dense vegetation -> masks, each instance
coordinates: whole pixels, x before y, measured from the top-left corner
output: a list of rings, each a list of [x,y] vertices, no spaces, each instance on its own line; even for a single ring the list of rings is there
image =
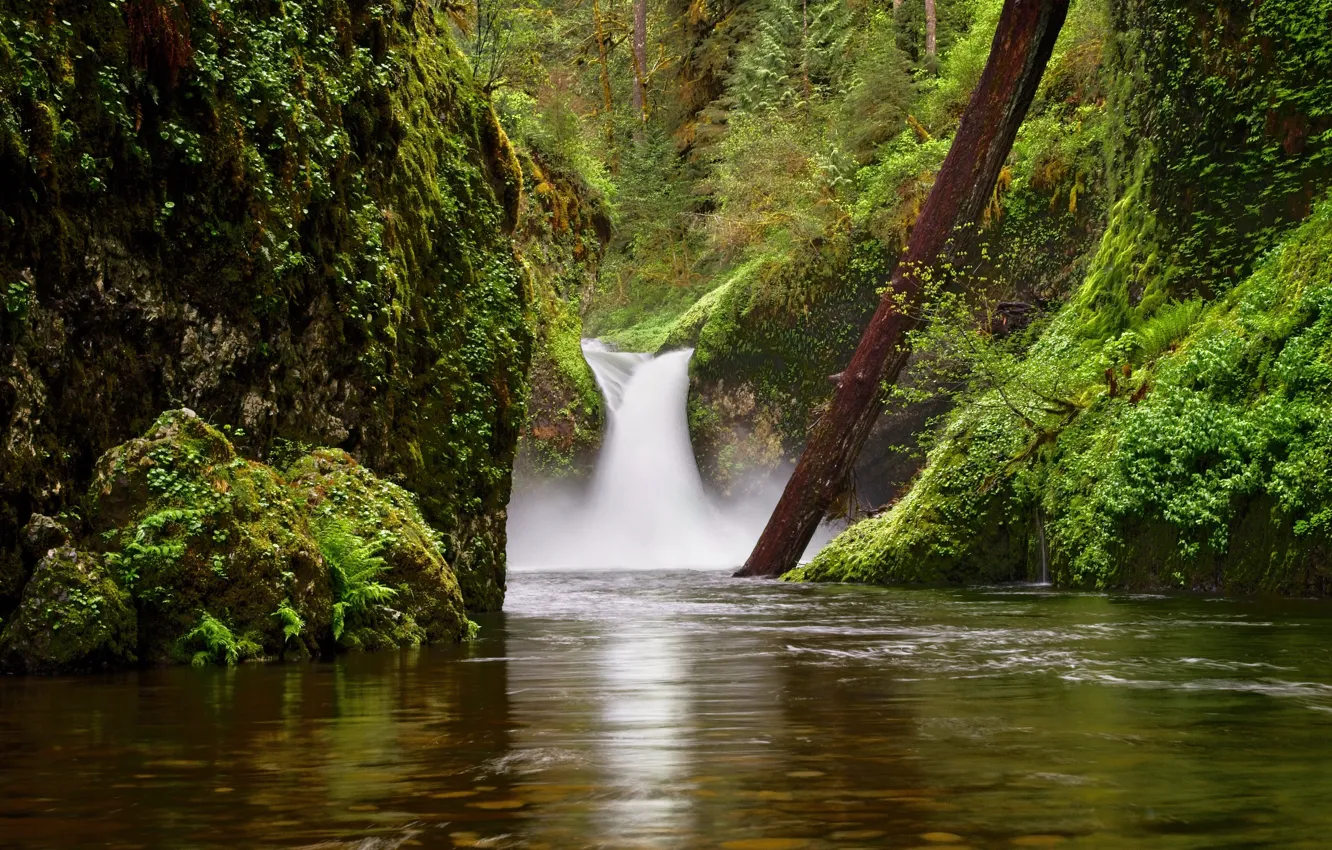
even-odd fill
[[[841,537],[803,577],[879,581],[993,580],[1040,576],[1082,586],[1151,585],[1321,593],[1328,562],[1328,384],[1329,352],[1321,299],[1329,250],[1326,194],[1332,183],[1332,5],[1317,3],[1164,3],[1153,0],[1078,0],[982,224],[984,246],[962,266],[944,270],[909,375],[885,393],[885,417],[850,488],[881,505],[917,467],[907,457],[918,443],[930,451],[928,467],[894,507]],[[585,321],[590,331],[632,349],[696,346],[690,426],[706,473],[724,491],[755,466],[773,466],[797,452],[914,222],[989,49],[1000,0],[938,2],[937,55],[927,55],[922,3],[650,3],[647,115],[634,111],[629,8],[534,6],[528,13],[540,57],[504,114],[546,128],[546,139],[611,200],[616,226]]]
[[[95,5],[6,0],[0,14],[0,492],[0,639],[10,666],[42,669],[165,658],[206,661],[457,639],[467,629],[463,610],[498,609],[504,593],[504,524],[512,467],[547,475],[580,471],[599,440],[603,410],[578,340],[592,334],[633,350],[695,347],[689,421],[705,476],[725,493],[798,453],[914,225],[987,55],[1003,0],[936,0],[870,0],[589,0],[437,2],[122,0]],[[1332,2],[1075,0],[1042,85],[981,220],[981,247],[938,274],[908,374],[883,392],[884,417],[847,488],[845,508],[878,507],[799,575],[815,580],[926,581],[1053,577],[1058,583],[1324,592],[1332,539],[1332,300]],[[49,616],[87,639],[55,647]]]
[[[639,351],[686,345],[697,347],[690,421],[705,474],[725,491],[755,467],[773,468],[793,456],[829,390],[828,376],[846,363],[883,277],[903,245],[989,49],[1000,2],[939,3],[936,56],[925,54],[925,24],[921,4],[864,4],[827,0],[811,3],[648,5],[646,114],[632,106],[636,64],[628,38],[632,4],[585,5],[537,4],[507,13],[517,56],[539,56],[495,90],[501,118],[519,144],[537,148],[596,197],[608,199],[615,225],[591,301],[581,302],[588,333]],[[1067,294],[1077,261],[1099,231],[1104,195],[1105,84],[1099,71],[1109,20],[1104,3],[1077,4],[1054,64],[990,211],[992,246],[975,272],[990,300],[1046,301]],[[933,403],[887,420],[864,474],[901,478],[913,467],[885,449],[905,443],[940,406]]]
[[[949,421],[924,473],[904,499],[881,517],[856,527],[802,573],[804,577],[892,581],[987,580],[1035,577],[1045,565],[1055,582],[1079,586],[1151,586],[1322,594],[1329,573],[1332,392],[1327,303],[1332,245],[1326,189],[1332,184],[1332,119],[1323,105],[1332,97],[1331,5],[1270,3],[1260,8],[1168,8],[1146,2],[1118,6],[1107,78],[1114,86],[1107,172],[1118,184],[1104,235],[1071,302],[1006,350],[985,341],[963,352],[946,338],[964,331],[943,321],[932,332],[935,350],[947,352],[971,376],[963,407]]]

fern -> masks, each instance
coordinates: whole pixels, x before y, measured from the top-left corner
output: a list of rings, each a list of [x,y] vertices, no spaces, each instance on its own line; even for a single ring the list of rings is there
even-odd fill
[[[200,621],[197,626],[179,639],[180,648],[186,652],[194,650],[189,661],[193,666],[200,667],[215,663],[231,666],[250,658],[260,657],[263,648],[248,635],[237,638],[228,626],[205,611],[201,611]]]
[[[1194,299],[1169,304],[1158,310],[1154,316],[1134,331],[1137,341],[1137,352],[1143,362],[1149,362],[1168,350],[1187,336],[1190,330],[1200,317],[1205,304],[1200,300]]]
[[[289,599],[283,601],[272,616],[280,620],[283,625],[284,640],[288,641],[302,633],[305,625],[304,620],[292,606]]]
[[[379,544],[359,537],[345,520],[325,516],[316,521],[314,531],[321,552],[329,567],[333,593],[332,625],[334,639],[340,639],[348,622],[360,618],[396,597],[398,591],[374,580],[387,568],[382,558],[378,556]]]

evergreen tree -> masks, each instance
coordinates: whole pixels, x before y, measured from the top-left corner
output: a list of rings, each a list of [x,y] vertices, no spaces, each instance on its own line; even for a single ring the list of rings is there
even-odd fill
[[[739,109],[750,114],[774,111],[794,105],[801,96],[799,89],[802,38],[800,14],[791,0],[769,0],[759,13],[755,35],[739,54],[730,86],[730,93]]]

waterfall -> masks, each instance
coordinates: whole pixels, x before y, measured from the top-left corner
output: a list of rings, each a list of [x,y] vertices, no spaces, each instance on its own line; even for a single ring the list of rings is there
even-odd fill
[[[606,402],[607,429],[589,488],[580,493],[558,486],[516,486],[509,522],[509,563],[515,567],[632,568],[695,567],[737,567],[747,557],[779,495],[782,482],[776,481],[759,496],[736,504],[718,505],[706,492],[693,455],[687,423],[688,369],[693,350],[680,350],[657,355],[611,351],[598,341],[584,341],[583,352]]]

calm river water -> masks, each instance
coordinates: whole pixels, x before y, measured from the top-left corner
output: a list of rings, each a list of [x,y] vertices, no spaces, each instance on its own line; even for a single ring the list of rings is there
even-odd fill
[[[1023,588],[956,591],[791,586],[702,572],[600,573],[511,573],[507,614],[483,620],[483,638],[467,647],[345,657],[334,663],[243,666],[234,670],[174,668],[87,679],[0,678],[0,847],[245,848],[270,847],[720,848],[762,850],[870,847],[1325,847],[1332,838],[1332,609],[1322,603],[1078,595]]]

